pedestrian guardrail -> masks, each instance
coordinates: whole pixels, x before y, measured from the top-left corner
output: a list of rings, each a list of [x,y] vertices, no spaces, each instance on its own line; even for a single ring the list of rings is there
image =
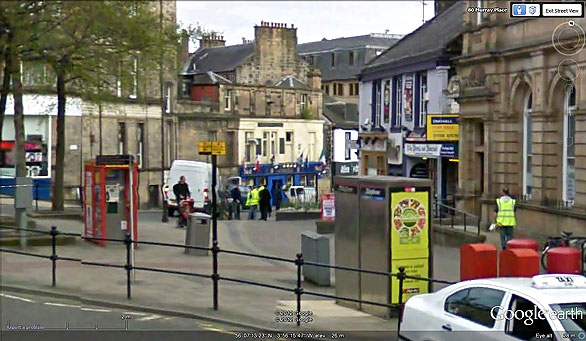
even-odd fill
[[[404,267],[399,267],[397,273],[388,272],[303,261],[303,253],[297,253],[294,259],[223,249],[219,247],[216,241],[212,247],[202,247],[179,244],[137,240],[132,240],[130,234],[126,234],[124,239],[94,237],[87,237],[77,233],[68,233],[59,231],[54,225],[50,231],[45,231],[7,226],[0,226],[0,229],[6,229],[52,235],[52,255],[45,255],[2,247],[0,251],[27,256],[50,259],[52,266],[52,287],[56,286],[57,261],[78,261],[83,265],[123,269],[126,273],[127,300],[132,298],[132,287],[131,274],[133,270],[153,272],[211,279],[214,285],[213,302],[214,311],[218,309],[218,282],[223,281],[232,282],[289,292],[296,295],[297,303],[296,311],[297,315],[296,324],[300,326],[302,296],[307,295],[346,301],[395,309],[399,311],[398,328],[400,327],[402,312],[404,304],[403,286],[405,279],[417,280],[443,284],[454,284],[454,282],[407,275]],[[328,268],[397,278],[399,291],[398,304],[384,303],[326,294],[314,291],[305,291],[302,285],[302,268],[305,265]],[[138,266],[134,265],[131,255],[132,244],[138,245],[142,244],[147,245],[187,249],[186,248],[211,251],[213,257],[212,274],[177,271],[176,270]],[[296,265],[296,286],[294,288],[219,275],[218,253],[278,261]],[[123,243],[126,249],[126,257],[125,264],[113,264],[87,261],[79,259],[58,256],[56,238],[60,235],[73,236],[90,241],[103,241]]]

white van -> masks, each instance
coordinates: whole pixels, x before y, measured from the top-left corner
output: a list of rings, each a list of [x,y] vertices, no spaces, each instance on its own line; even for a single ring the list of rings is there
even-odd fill
[[[173,186],[178,183],[181,176],[185,176],[191,196],[194,201],[194,207],[195,211],[204,212],[211,212],[211,204],[212,166],[206,162],[183,160],[174,160],[171,166],[164,189],[164,195],[167,199],[168,215],[173,216],[174,211],[178,209],[178,204],[173,191]],[[216,195],[220,184],[220,177],[217,173],[216,185]]]

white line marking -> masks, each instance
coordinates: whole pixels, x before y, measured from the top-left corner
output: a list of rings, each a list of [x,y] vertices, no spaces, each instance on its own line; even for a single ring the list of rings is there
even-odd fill
[[[36,301],[29,299],[20,297],[6,294],[2,293],[0,293],[0,296],[2,296],[4,297],[18,300],[31,303],[33,303]]]
[[[84,311],[101,312],[111,312],[111,310],[105,309],[89,308],[82,308],[80,309]]]
[[[211,331],[212,331],[216,332],[230,335],[234,335],[234,332],[230,332],[225,330],[211,327],[204,327],[204,329]]]
[[[123,312],[123,314],[132,315],[144,316],[148,315],[148,313],[134,312]]]
[[[153,314],[149,316],[147,316],[136,320],[141,321],[147,321],[157,319],[161,317],[160,315]]]
[[[78,308],[78,309],[82,307],[79,305],[73,305],[58,303],[46,302],[43,304],[48,305],[54,306],[65,307]]]

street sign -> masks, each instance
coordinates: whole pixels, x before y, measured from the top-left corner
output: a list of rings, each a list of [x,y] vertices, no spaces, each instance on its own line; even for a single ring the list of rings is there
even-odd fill
[[[226,155],[226,145],[224,141],[202,141],[200,142],[199,143],[199,154],[202,155]]]

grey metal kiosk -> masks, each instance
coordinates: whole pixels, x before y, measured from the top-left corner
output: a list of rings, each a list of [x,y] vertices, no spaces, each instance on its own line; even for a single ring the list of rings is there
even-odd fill
[[[191,213],[190,223],[186,227],[185,246],[192,246],[203,247],[207,248],[210,247],[210,228],[211,216],[204,213]],[[189,248],[185,248],[185,253],[202,256],[208,256],[208,250],[204,250]]]
[[[335,255],[336,265],[379,271],[397,273],[399,265],[405,267],[407,274],[412,276],[431,277],[432,271],[432,243],[431,239],[432,193],[432,180],[383,176],[361,176],[343,177],[335,176],[334,181],[334,188],[336,192]],[[387,304],[398,304],[398,281],[394,278],[377,275],[336,270],[336,295],[346,297]],[[424,281],[404,280],[403,301],[413,295],[429,292],[430,284]],[[341,301],[337,303],[360,309],[371,314],[386,317],[393,314],[388,308],[366,304],[346,303]]]

